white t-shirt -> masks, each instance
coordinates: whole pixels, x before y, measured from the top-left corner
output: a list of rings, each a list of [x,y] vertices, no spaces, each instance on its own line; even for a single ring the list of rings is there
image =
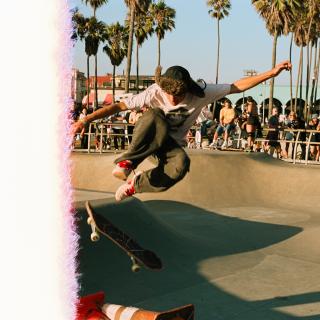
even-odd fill
[[[144,91],[136,95],[124,99],[123,101],[129,109],[134,109],[139,110],[144,106],[155,108],[159,108],[163,110],[169,124],[169,135],[176,140],[179,145],[186,145],[186,138],[188,131],[195,122],[200,113],[202,108],[216,100],[220,99],[226,95],[230,94],[231,86],[230,84],[208,84],[204,91],[206,95],[202,98],[198,97],[189,93],[187,93],[183,101],[175,106],[171,105],[162,89],[157,84],[153,84]]]

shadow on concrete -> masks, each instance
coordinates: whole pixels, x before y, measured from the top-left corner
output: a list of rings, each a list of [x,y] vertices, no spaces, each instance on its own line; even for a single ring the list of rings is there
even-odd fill
[[[96,243],[90,242],[90,229],[86,224],[86,216],[83,204],[78,203],[78,207],[80,243],[79,264],[81,295],[103,290],[109,302],[126,305],[132,305],[151,310],[163,310],[194,302],[196,309],[196,319],[206,320],[223,319],[259,319],[294,319],[298,318],[273,309],[294,304],[303,304],[319,301],[319,292],[259,301],[247,301],[224,290],[215,284],[215,280],[226,277],[259,264],[266,257],[258,250],[278,243],[294,236],[302,231],[300,227],[254,222],[226,216],[185,203],[173,201],[150,201],[142,202],[134,198],[118,204],[109,199],[92,201],[93,206],[97,212],[105,216],[125,232],[132,236],[144,247],[155,251],[163,262],[164,270],[157,272],[142,270],[137,275],[131,272],[131,263],[127,255],[105,238]],[[230,263],[219,263],[222,257],[231,257]],[[237,254],[247,253],[246,259],[237,260]],[[319,319],[319,315],[299,318],[300,319]]]

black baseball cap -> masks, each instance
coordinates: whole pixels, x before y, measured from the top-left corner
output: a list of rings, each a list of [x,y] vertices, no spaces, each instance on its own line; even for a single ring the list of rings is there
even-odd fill
[[[196,96],[200,97],[204,97],[204,91],[191,77],[189,73],[186,69],[181,66],[173,66],[169,67],[163,75],[156,77],[156,81],[159,86],[166,92],[173,95],[180,95],[188,92]]]

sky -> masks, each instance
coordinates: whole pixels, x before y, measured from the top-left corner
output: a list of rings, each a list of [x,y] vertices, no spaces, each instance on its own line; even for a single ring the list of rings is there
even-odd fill
[[[214,82],[216,70],[217,26],[216,20],[209,16],[206,0],[165,0],[166,4],[176,10],[175,29],[171,32],[167,32],[161,43],[161,64],[164,70],[173,65],[181,65],[188,69],[191,75],[195,79],[201,78],[208,82]],[[264,21],[259,16],[252,5],[250,0],[231,0],[232,7],[229,16],[220,22],[221,41],[219,83],[230,83],[244,76],[244,70],[253,69],[259,72],[264,72],[271,68],[272,38],[266,31]],[[144,43],[139,51],[140,59],[139,74],[153,75],[157,62],[157,38],[153,35]],[[123,0],[109,0],[108,4],[97,10],[97,18],[108,24],[118,22],[123,23],[127,10]],[[74,67],[86,73],[86,56],[84,50],[84,44],[79,41],[74,47]],[[277,54],[277,63],[289,58],[290,37],[281,36],[278,41]],[[99,49],[98,58],[98,75],[112,73],[112,66],[106,54]],[[77,7],[86,16],[91,16],[93,11],[90,7],[83,4],[81,0],[73,0],[70,7]],[[293,76],[297,75],[299,49],[294,45],[293,56]],[[284,72],[277,79],[276,83],[282,85],[289,85],[289,73]],[[126,58],[123,63],[117,68],[116,73],[121,75],[126,67]],[[131,69],[131,74],[135,74],[136,67],[135,60],[135,47],[133,53],[133,63]],[[93,58],[91,58],[90,73],[93,74]]]

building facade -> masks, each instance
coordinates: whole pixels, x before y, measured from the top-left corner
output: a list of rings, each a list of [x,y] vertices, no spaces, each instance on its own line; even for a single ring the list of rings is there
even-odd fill
[[[242,110],[248,96],[250,96],[255,100],[258,105],[261,116],[263,114],[268,117],[269,97],[270,86],[269,83],[263,83],[255,87],[242,93],[229,95],[227,96],[238,110]],[[115,75],[115,101],[120,100],[125,97],[143,90],[155,83],[155,76],[141,75],[140,74],[138,88],[136,83],[137,79],[135,75],[130,75],[129,93],[125,94],[124,92],[125,82],[125,75]],[[72,97],[76,103],[86,105],[87,101],[86,90],[86,79],[83,73],[76,69],[72,69]],[[291,108],[291,101],[290,86],[280,85],[275,85],[274,90],[273,104],[283,113]],[[111,73],[106,75],[97,77],[98,99],[99,105],[105,104],[112,100],[112,82],[113,78]],[[313,92],[309,87],[309,95],[313,94],[315,104],[310,108],[309,113],[320,112],[320,85]],[[306,88],[305,85],[297,96],[297,110],[300,114],[304,110],[306,97]],[[94,100],[94,76],[90,76],[89,81],[90,92],[89,95],[89,104],[91,107]],[[293,104],[295,103],[296,91],[294,86],[293,90]]]
[[[83,98],[86,94],[87,89],[86,88],[86,77],[85,77],[83,72],[81,72],[77,69],[73,68],[72,70],[71,87],[71,98],[72,98],[74,102],[76,107],[80,107],[82,103]]]

